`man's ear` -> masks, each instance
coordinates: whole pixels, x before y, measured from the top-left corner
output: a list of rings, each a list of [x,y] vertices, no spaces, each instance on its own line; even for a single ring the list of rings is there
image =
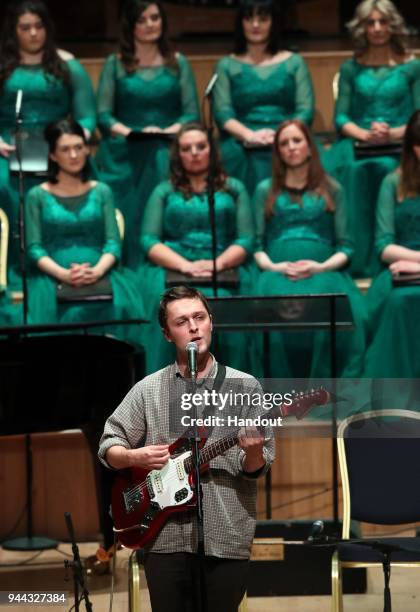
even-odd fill
[[[168,342],[172,342],[172,340],[168,332],[167,328],[161,328],[162,333],[164,337]]]
[[[210,319],[210,328],[212,332],[213,330],[213,318],[211,314],[209,315]]]

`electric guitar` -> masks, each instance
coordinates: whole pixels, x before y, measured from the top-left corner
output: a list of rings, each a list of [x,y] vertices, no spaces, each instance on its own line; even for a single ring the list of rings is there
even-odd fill
[[[182,437],[169,446],[170,458],[163,468],[151,470],[139,468],[130,468],[117,472],[112,491],[112,512],[114,524],[114,530],[123,546],[134,549],[141,548],[156,536],[171,514],[187,511],[196,505],[196,493],[194,483],[194,462],[189,438]],[[264,418],[271,418],[275,415],[284,418],[292,415],[301,420],[314,405],[325,405],[330,399],[329,393],[323,388],[309,392],[295,394],[290,405],[277,406],[263,414]],[[199,463],[201,472],[207,469],[210,461],[237,444],[240,426],[229,435],[206,444],[200,449]]]

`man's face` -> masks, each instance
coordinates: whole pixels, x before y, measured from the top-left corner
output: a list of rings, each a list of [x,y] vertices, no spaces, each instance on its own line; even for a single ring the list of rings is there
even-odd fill
[[[174,300],[167,305],[167,316],[166,327],[164,331],[165,338],[170,342],[174,342],[178,355],[184,355],[186,345],[190,342],[197,342],[199,356],[208,353],[211,341],[212,327],[212,321],[204,305],[199,298],[182,298],[184,299]]]

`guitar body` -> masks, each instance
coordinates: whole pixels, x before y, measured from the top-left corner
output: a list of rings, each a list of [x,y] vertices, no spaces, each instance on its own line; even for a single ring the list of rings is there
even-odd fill
[[[114,528],[122,545],[134,549],[141,548],[156,536],[171,514],[184,511],[195,506],[196,499],[193,484],[193,474],[186,471],[184,465],[185,460],[191,457],[192,453],[187,447],[188,440],[181,438],[169,447],[171,458],[161,470],[146,470],[139,468],[132,468],[119,471],[116,476],[112,491],[112,509]]]

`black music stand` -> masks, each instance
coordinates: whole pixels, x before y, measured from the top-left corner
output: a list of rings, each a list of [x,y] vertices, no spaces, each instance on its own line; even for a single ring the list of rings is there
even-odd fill
[[[329,390],[332,394],[332,470],[333,492],[333,512],[334,524],[338,526],[338,481],[337,448],[335,442],[337,435],[337,416],[335,396],[335,379],[337,374],[336,359],[336,330],[351,330],[354,326],[352,313],[347,294],[343,293],[325,293],[323,294],[294,294],[270,296],[250,296],[208,297],[214,319],[214,327],[216,331],[230,331],[264,332],[265,357],[264,362],[264,375],[268,374],[268,331],[327,330],[330,334],[330,366],[333,389]],[[266,477],[266,518],[271,520],[271,472],[268,470]]]
[[[25,435],[26,465],[27,525],[26,537],[15,538],[2,543],[3,548],[13,550],[38,550],[55,548],[58,543],[53,539],[33,536],[32,495],[32,460],[31,433],[81,428],[87,439],[91,452],[95,456],[105,420],[134,383],[137,369],[135,350],[131,344],[103,335],[89,335],[89,330],[107,325],[144,323],[140,318],[124,321],[117,320],[63,325],[31,325],[0,328],[0,336],[6,336],[7,340],[0,340],[0,365],[3,383],[0,389],[0,429],[3,435]],[[110,486],[108,470],[103,469],[94,461],[99,504],[99,517],[104,538],[109,531],[109,539],[112,544],[112,523],[108,514],[110,502]],[[49,377],[48,388],[45,384],[46,371]],[[82,330],[84,334],[68,334]]]

